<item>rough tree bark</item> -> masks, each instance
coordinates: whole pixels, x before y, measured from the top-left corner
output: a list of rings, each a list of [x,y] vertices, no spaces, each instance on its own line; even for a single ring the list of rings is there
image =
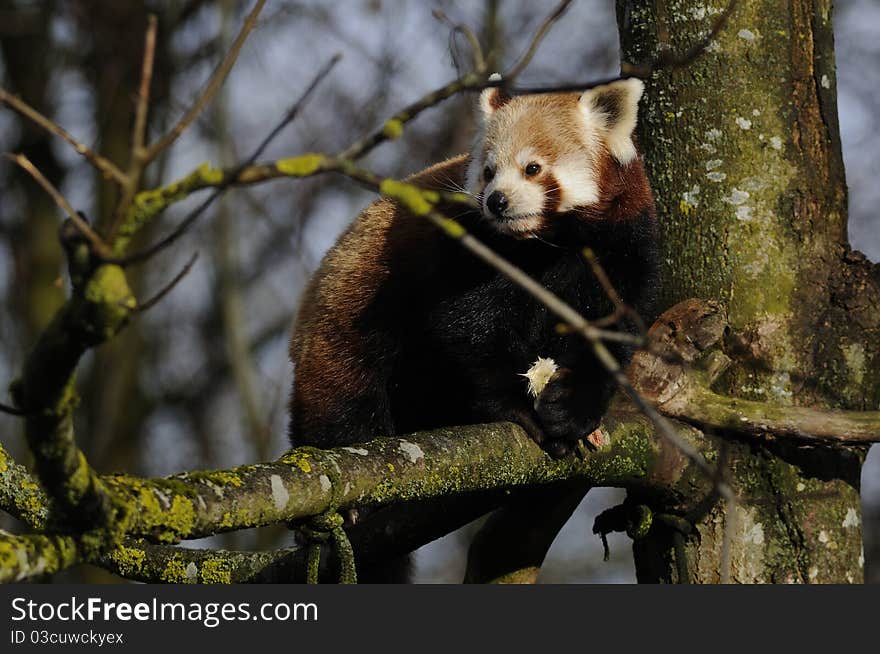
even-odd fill
[[[880,293],[878,269],[848,247],[846,189],[838,129],[831,0],[740,1],[728,24],[706,54],[686,68],[656,72],[649,83],[638,129],[663,226],[665,306],[692,296],[722,301],[729,324],[720,349],[731,364],[712,386],[720,394],[775,404],[863,410],[876,409],[880,398]],[[866,448],[798,446],[769,432],[764,442],[744,442],[724,432],[731,483],[739,496],[731,545],[731,580],[738,582],[862,582],[863,576],[859,475]],[[679,54],[706,35],[725,3],[666,0],[617,0],[618,16],[624,60],[636,63],[650,59],[663,44]],[[724,506],[702,509],[684,487],[673,501],[633,496],[656,511],[694,516],[696,529],[685,540],[687,575],[693,582],[719,582],[725,521]],[[655,530],[634,546],[639,581],[685,581],[682,561],[676,561],[673,533]]]

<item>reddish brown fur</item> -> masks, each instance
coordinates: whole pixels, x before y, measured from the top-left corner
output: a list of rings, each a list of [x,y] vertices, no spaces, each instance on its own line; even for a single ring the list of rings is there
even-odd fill
[[[545,191],[546,197],[543,210],[545,215],[554,213],[558,211],[561,202],[562,194],[562,190],[557,179],[551,174],[547,174],[542,178],[541,183]]]
[[[596,166],[599,190],[599,200],[595,205],[578,209],[588,218],[597,219],[615,222],[635,218],[647,212],[652,218],[657,217],[652,193],[640,156],[626,165],[621,165],[608,152],[603,152],[598,159]]]
[[[339,393],[342,388],[349,394],[368,393],[370,376],[367,372],[374,344],[365,342],[357,333],[356,323],[374,300],[377,291],[389,276],[388,253],[394,250],[417,252],[432,251],[429,242],[437,238],[436,228],[427,221],[411,215],[389,199],[381,199],[370,206],[344,233],[313,276],[302,297],[290,349],[290,356],[296,367],[295,383],[298,401],[309,406],[311,413],[324,414],[329,404],[340,400]],[[462,155],[434,165],[406,180],[427,189],[449,190],[450,184],[461,185],[468,156]],[[448,207],[449,215],[455,215],[455,209]],[[418,274],[415,264],[411,274]]]
[[[496,111],[508,102],[512,97],[500,88],[496,88],[489,94],[489,103],[492,110]]]

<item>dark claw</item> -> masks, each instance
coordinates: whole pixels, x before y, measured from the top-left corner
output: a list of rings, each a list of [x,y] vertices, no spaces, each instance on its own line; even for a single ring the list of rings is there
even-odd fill
[[[555,459],[562,459],[569,455],[572,452],[570,443],[562,440],[551,440],[546,443],[544,447],[547,452]]]

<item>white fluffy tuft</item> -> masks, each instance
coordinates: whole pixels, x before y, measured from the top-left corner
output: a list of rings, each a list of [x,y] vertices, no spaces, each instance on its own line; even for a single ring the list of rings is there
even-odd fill
[[[528,379],[528,392],[532,397],[537,398],[543,390],[558,367],[553,358],[545,358],[539,357],[532,365],[526,373],[520,374]]]

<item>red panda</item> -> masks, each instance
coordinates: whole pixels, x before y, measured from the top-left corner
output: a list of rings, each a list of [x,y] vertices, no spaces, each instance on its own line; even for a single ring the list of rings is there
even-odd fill
[[[558,333],[556,316],[500,273],[474,257],[424,219],[411,215],[390,199],[380,199],[361,214],[326,255],[303,295],[289,352],[296,369],[290,408],[291,444],[331,447],[444,426],[504,421],[518,423],[554,456],[562,456],[598,426],[614,387],[582,336]],[[523,269],[590,320],[609,315],[614,308],[583,257],[583,248],[591,247],[622,299],[648,320],[652,313],[658,282],[657,226],[651,190],[633,139],[642,82],[631,78],[579,93],[509,96],[497,88],[486,89],[480,96],[481,122],[471,154],[453,157],[407,179],[422,188],[469,191],[480,203],[480,210],[463,210],[461,206],[439,206],[440,211],[455,218],[488,246]],[[551,357],[559,367],[536,402],[529,397],[524,374],[538,357]],[[632,353],[618,343],[609,347],[624,364]]]

